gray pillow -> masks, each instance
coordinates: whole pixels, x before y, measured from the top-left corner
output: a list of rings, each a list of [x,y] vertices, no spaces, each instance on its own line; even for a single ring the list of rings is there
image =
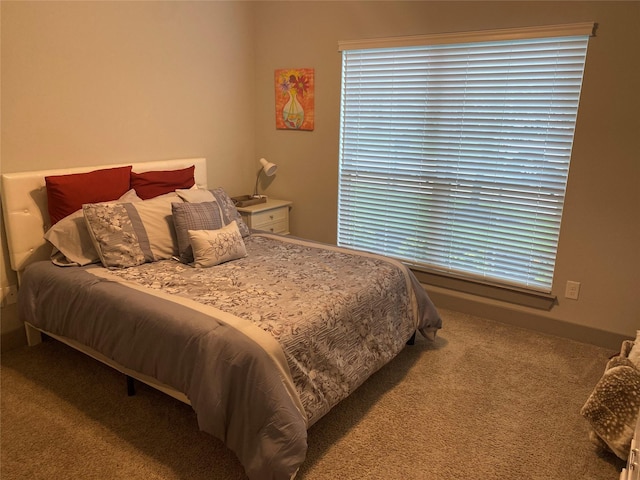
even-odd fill
[[[188,231],[207,230],[217,230],[224,226],[222,215],[219,205],[216,201],[208,201],[210,202],[190,203],[172,203],[172,209],[173,219],[176,230],[178,249],[178,256],[181,262],[186,263],[190,263],[194,261],[193,251],[191,245]]]
[[[240,233],[243,238],[250,234],[249,228],[245,223],[232,200],[222,187],[219,187],[212,190],[211,191],[215,197],[221,209],[226,225],[234,221],[236,222]]]

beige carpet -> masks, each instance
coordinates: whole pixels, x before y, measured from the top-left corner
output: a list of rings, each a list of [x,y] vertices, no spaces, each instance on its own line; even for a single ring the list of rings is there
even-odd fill
[[[435,344],[419,338],[415,346],[408,348],[314,426],[309,431],[309,452],[297,478],[306,480],[345,479],[563,479],[617,479],[623,464],[612,455],[597,451],[587,439],[588,425],[578,412],[603,371],[607,358],[617,352],[507,326],[488,320],[442,310],[444,326]],[[1,480],[33,479],[245,479],[242,469],[233,455],[217,440],[198,430],[192,408],[145,386],[139,386],[136,397],[127,397],[123,376],[57,342],[49,341],[38,346],[10,351],[2,354],[0,474]]]

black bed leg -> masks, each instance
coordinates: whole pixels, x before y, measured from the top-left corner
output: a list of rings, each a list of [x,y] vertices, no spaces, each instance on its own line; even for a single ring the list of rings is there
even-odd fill
[[[415,344],[416,332],[414,331],[413,335],[411,337],[407,342],[406,344],[409,345],[413,345]]]
[[[128,396],[133,396],[136,394],[135,387],[134,379],[126,374],[127,388],[127,392]]]

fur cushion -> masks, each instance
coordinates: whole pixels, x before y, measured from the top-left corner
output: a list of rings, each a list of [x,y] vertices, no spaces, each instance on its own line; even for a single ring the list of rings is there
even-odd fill
[[[600,447],[604,444],[621,459],[626,460],[628,455],[640,409],[640,370],[627,358],[632,342],[625,341],[621,349],[621,354],[611,359],[608,363],[605,371],[581,410],[581,414],[589,421],[592,429],[590,436],[593,443]]]

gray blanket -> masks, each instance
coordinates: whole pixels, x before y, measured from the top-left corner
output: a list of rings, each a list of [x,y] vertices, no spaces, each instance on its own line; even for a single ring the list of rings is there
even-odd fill
[[[441,327],[439,316],[423,290],[407,268],[392,260],[289,238],[255,234],[246,239],[248,257],[207,269],[195,269],[173,261],[162,261],[122,270],[109,271],[100,267],[60,268],[43,261],[25,270],[19,298],[21,318],[46,331],[68,337],[94,349],[126,367],[151,376],[185,393],[197,414],[200,428],[223,440],[237,454],[251,479],[290,479],[306,456],[306,429],[400,351],[416,328],[431,334]]]

